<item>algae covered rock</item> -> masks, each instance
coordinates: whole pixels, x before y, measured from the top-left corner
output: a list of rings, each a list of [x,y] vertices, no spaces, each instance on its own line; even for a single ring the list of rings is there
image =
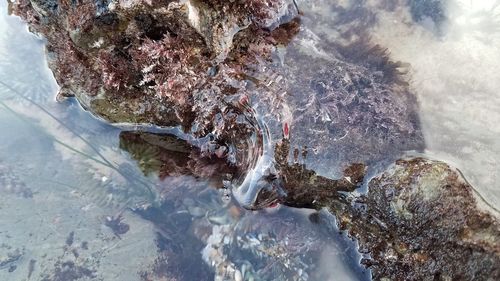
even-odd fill
[[[182,126],[188,130],[196,117],[196,102],[210,94],[217,101],[227,92],[237,92],[237,81],[230,82],[239,75],[238,70],[227,64],[217,65],[230,52],[234,35],[244,29],[252,29],[251,35],[261,39],[268,35],[259,31],[277,28],[278,24],[296,16],[298,12],[292,1],[278,0],[270,1],[271,5],[260,3],[269,1],[117,1],[97,1],[63,2],[38,0],[34,1],[20,1],[13,4],[13,11],[28,22],[32,31],[39,33],[47,38],[49,64],[60,87],[60,95],[75,95],[82,104],[94,114],[113,123],[150,123],[160,126]],[[207,104],[203,111],[210,113],[218,110]]]
[[[366,255],[363,263],[372,270],[375,280],[496,280],[500,278],[500,225],[498,217],[480,207],[481,200],[477,198],[474,190],[457,170],[444,163],[420,158],[400,160],[383,174],[372,179],[368,185],[368,193],[358,198],[352,207],[344,208],[335,206],[330,209],[338,215],[338,220],[341,227],[349,232],[359,243],[360,251]]]
[[[74,95],[83,106],[95,115],[112,123],[179,128],[185,139],[211,139],[207,156],[220,154],[240,172],[233,179],[237,200],[247,208],[259,208],[255,202],[260,191],[282,192],[286,168],[299,163],[326,180],[342,178],[344,170],[354,163],[369,165],[398,158],[403,151],[423,149],[424,141],[419,126],[416,101],[399,69],[401,65],[391,60],[382,47],[372,45],[366,40],[355,40],[349,44],[341,44],[322,32],[324,26],[354,32],[351,22],[332,20],[317,12],[313,4],[302,3],[300,15],[295,0],[218,1],[214,0],[172,1],[161,2],[133,1],[103,2],[87,1],[70,3],[22,0],[13,4],[13,11],[27,21],[32,30],[46,37],[49,63],[63,95]],[[275,158],[275,149],[282,142],[290,142],[288,162],[279,164]],[[359,15],[358,7],[343,11],[345,15]]]
[[[156,174],[162,181],[168,177],[191,176],[201,180],[207,180],[216,189],[226,189],[228,180],[246,173],[235,166],[228,164],[224,157],[225,148],[210,142],[202,143],[198,140],[190,143],[173,135],[142,132],[124,131],[120,133],[120,148],[128,152],[137,163],[145,175]],[[289,144],[285,141],[278,149],[278,167],[281,178],[270,179],[263,176],[263,185],[270,185],[273,189],[262,187],[250,209],[260,209],[279,204],[291,205],[297,207],[310,207],[314,208],[317,203],[336,198],[344,203],[343,193],[354,191],[363,181],[365,174],[366,166],[362,164],[353,164],[344,170],[344,177],[337,179],[332,179],[318,175],[314,170],[307,169],[304,165],[296,163],[288,163],[279,157],[289,148]],[[216,152],[209,154],[209,149]]]
[[[279,0],[263,1],[259,0],[239,1],[197,0],[191,0],[186,2],[186,6],[188,11],[188,19],[194,29],[196,29],[204,38],[206,43],[217,56],[217,60],[224,60],[232,48],[234,36],[242,30],[249,28],[251,25],[268,30],[273,30],[283,23],[287,23],[298,15],[298,8],[294,0]]]

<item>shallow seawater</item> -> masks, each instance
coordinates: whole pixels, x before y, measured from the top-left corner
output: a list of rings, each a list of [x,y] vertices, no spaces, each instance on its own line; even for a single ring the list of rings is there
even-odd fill
[[[184,159],[191,157],[185,149],[186,144],[174,138],[163,144],[168,154],[145,143],[131,142],[122,130],[94,118],[73,99],[57,102],[55,97],[58,87],[46,64],[43,39],[30,33],[18,17],[8,16],[6,2],[0,2],[0,280],[234,280],[240,276],[244,280],[370,280],[369,271],[358,265],[361,257],[356,251],[356,243],[338,231],[334,217],[327,212],[278,207],[259,211],[247,211],[214,187],[213,177],[202,178],[186,173]],[[426,143],[425,155],[451,163],[460,169],[489,205],[498,209],[500,205],[500,146],[498,125],[500,121],[500,81],[497,77],[500,63],[500,1],[477,1],[477,6],[457,0],[443,8],[447,17],[439,21],[429,16],[415,22],[408,7],[385,9],[376,1],[364,2],[377,12],[378,22],[369,29],[373,41],[388,49],[393,59],[406,63],[410,85],[418,100],[420,120]],[[363,1],[322,1],[306,6],[303,1],[297,1],[305,10],[329,17],[330,4],[357,5]],[[323,33],[328,25],[317,24],[311,31]],[[215,166],[205,166],[200,173],[212,174]],[[159,155],[167,161],[157,162]]]
[[[419,25],[409,25],[410,17],[407,12],[402,9],[392,13],[384,13],[378,26],[374,28],[373,35],[375,42],[387,47],[394,59],[409,63],[410,84],[419,99],[420,119],[426,142],[426,153],[437,159],[448,162],[461,170],[470,183],[474,186],[487,202],[498,209],[500,205],[500,157],[499,127],[500,117],[500,81],[497,74],[500,69],[500,1],[492,0],[467,1],[462,0],[443,1],[443,6],[447,19],[439,25],[427,24],[423,22]]]

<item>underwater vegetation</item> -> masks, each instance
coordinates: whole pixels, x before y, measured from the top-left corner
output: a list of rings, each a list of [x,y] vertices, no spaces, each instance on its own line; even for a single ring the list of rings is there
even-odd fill
[[[83,106],[95,115],[112,123],[125,124],[152,124],[156,126],[175,126],[195,138],[213,138],[216,147],[207,152],[221,155],[240,170],[245,172],[232,180],[234,186],[241,186],[235,194],[243,205],[251,206],[262,186],[256,183],[264,176],[280,178],[274,160],[274,146],[283,139],[289,139],[292,149],[309,151],[306,161],[309,168],[326,177],[341,177],[343,170],[353,163],[371,164],[396,159],[402,151],[423,149],[424,141],[418,125],[416,101],[401,75],[400,64],[391,61],[382,48],[360,38],[345,47],[332,40],[322,41],[301,21],[310,19],[298,16],[297,5],[278,0],[262,11],[250,1],[251,9],[238,8],[239,2],[204,5],[203,1],[173,2],[166,4],[135,2],[130,6],[108,5],[108,10],[98,9],[92,1],[67,8],[64,3],[57,6],[57,13],[43,12],[33,8],[33,3],[26,1],[14,4],[13,11],[27,20],[34,31],[43,34],[48,39],[49,65],[53,70],[63,95],[74,94]],[[203,25],[209,27],[217,22],[217,13],[224,13],[226,18],[247,19],[249,25],[233,34],[226,58],[222,60],[207,38],[219,38],[220,34],[211,29],[198,29],[205,13],[207,18]],[[272,27],[262,25],[262,16],[283,13],[287,15],[273,18],[282,25]],[[56,28],[58,22],[69,22],[64,28]],[[365,15],[369,13],[356,7],[356,14]],[[283,60],[285,52],[291,59]],[[195,5],[198,12],[189,11]],[[352,20],[343,24],[350,27]]]
[[[374,279],[379,280],[386,278],[390,280],[417,280],[437,278],[467,280],[475,278],[482,280],[500,277],[499,267],[500,263],[500,224],[494,215],[478,207],[478,197],[459,171],[442,162],[418,158],[409,158],[397,161],[383,173],[369,180],[367,184],[368,192],[356,195],[352,192],[357,190],[365,178],[365,166],[361,164],[352,165],[345,172],[345,178],[341,180],[333,180],[321,177],[301,164],[292,164],[279,167],[286,180],[281,186],[283,193],[274,193],[273,190],[259,193],[254,206],[261,207],[272,206],[277,203],[293,207],[310,208],[318,210],[326,208],[337,217],[339,228],[345,231],[359,242],[359,250],[363,255],[362,264],[370,268]],[[172,149],[171,153],[177,153],[179,145],[171,146],[173,136],[157,136],[144,133],[127,133],[121,136],[123,141],[130,141],[132,135],[143,137],[135,137],[134,146],[161,147],[167,153],[169,145]],[[210,174],[193,173],[185,168],[196,164],[197,159],[190,156],[181,157],[185,167],[171,166],[169,163],[174,157],[162,160],[167,166],[158,167],[158,171],[165,169],[175,172],[183,171],[188,175],[204,180],[213,180],[214,176]],[[218,252],[209,258],[209,262],[216,262],[226,270],[217,274],[234,274],[235,268],[230,261],[220,258],[225,255]],[[217,239],[228,236],[232,237],[237,229],[230,225],[214,229]],[[269,254],[277,246],[276,245],[260,246]],[[305,244],[311,234],[295,238]],[[222,179],[217,179],[214,187],[223,189]],[[285,230],[280,228],[290,240],[292,236]],[[260,222],[256,222],[247,227],[257,227]],[[136,154],[137,161],[141,164],[142,158]],[[165,200],[172,201],[172,196],[165,196]],[[456,267],[457,260],[463,267]],[[218,246],[217,240],[210,242]],[[252,255],[261,256],[258,251]],[[237,225],[243,224],[241,218]]]
[[[120,148],[128,153],[145,176],[159,178],[159,183],[153,185],[129,175],[126,168],[115,165],[89,144],[101,164],[115,170],[134,184],[145,186],[155,201],[135,206],[130,210],[156,226],[158,257],[152,269],[140,273],[143,280],[171,277],[181,279],[204,278],[209,271],[215,272],[215,280],[269,278],[281,274],[297,280],[307,280],[310,274],[302,265],[318,262],[299,255],[302,251],[320,253],[321,246],[308,239],[317,235],[297,226],[299,219],[293,217],[257,238],[251,234],[254,229],[267,229],[276,218],[271,215],[256,221],[244,215],[251,210],[269,209],[281,205],[327,211],[334,215],[340,229],[357,241],[363,264],[375,280],[486,280],[500,278],[500,225],[495,215],[478,207],[480,200],[460,172],[441,162],[419,158],[402,158],[407,151],[423,152],[425,143],[418,114],[418,102],[409,83],[405,63],[393,61],[385,47],[372,43],[368,30],[378,20],[373,8],[389,11],[398,5],[407,5],[413,21],[421,23],[429,19],[438,25],[445,20],[441,1],[381,1],[367,5],[362,1],[332,1],[329,11],[318,11],[318,3],[328,1],[260,0],[238,1],[201,0],[173,1],[92,1],[21,0],[11,4],[11,10],[28,23],[30,30],[46,37],[48,63],[60,87],[59,99],[74,96],[83,107],[98,118],[128,129],[119,133]],[[104,223],[118,239],[132,230],[119,214],[104,217]],[[55,274],[92,278],[93,273],[69,264],[56,264]],[[211,198],[207,205],[189,199],[194,194]],[[190,272],[175,271],[180,267],[197,269]],[[2,176],[0,168],[0,180],[7,182],[11,176]],[[278,264],[268,264],[269,260],[282,258]],[[253,262],[245,262],[243,256],[253,256]],[[201,252],[203,257],[185,258]],[[189,234],[179,235],[185,227]],[[291,244],[280,243],[288,238]]]

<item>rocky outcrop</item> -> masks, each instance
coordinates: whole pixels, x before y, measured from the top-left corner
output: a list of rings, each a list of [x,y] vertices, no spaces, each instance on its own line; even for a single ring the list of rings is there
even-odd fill
[[[257,202],[270,202],[269,198],[292,207],[326,208],[335,215],[340,229],[345,231],[359,243],[359,250],[363,255],[362,264],[372,270],[372,275],[375,280],[495,280],[500,278],[500,223],[497,211],[486,207],[483,201],[459,171],[442,162],[419,158],[412,158],[398,161],[383,173],[368,181],[368,192],[359,196],[352,193],[364,178],[364,165],[354,165],[346,169],[344,178],[337,181],[326,179],[298,164],[282,167],[286,174],[283,195],[265,192],[260,193]]]
[[[221,1],[217,0],[145,1],[139,0],[99,1],[21,0],[13,4],[13,11],[29,23],[31,30],[46,36],[49,64],[61,88],[61,96],[74,95],[87,110],[111,123],[152,125],[172,128],[173,135],[158,135],[141,132],[122,132],[120,146],[136,159],[144,174],[157,173],[162,178],[185,175],[210,180],[213,186],[223,189],[234,186],[234,194],[241,204],[250,209],[265,208],[279,203],[294,207],[327,208],[337,217],[340,227],[357,240],[365,257],[363,261],[377,280],[495,280],[500,278],[499,222],[496,217],[479,208],[472,188],[458,172],[443,163],[419,158],[399,161],[388,170],[368,182],[368,192],[360,196],[355,192],[365,179],[366,169],[399,157],[402,151],[423,149],[423,139],[419,126],[416,102],[400,70],[402,64],[391,61],[383,48],[371,45],[353,15],[366,16],[374,21],[373,14],[361,6],[336,6],[339,12],[334,21],[323,18],[317,21],[308,3],[304,4],[304,14],[300,16],[294,0],[275,0]],[[30,197],[32,192],[16,182],[17,189],[11,187],[16,178],[0,166],[0,180],[6,191]],[[427,1],[408,1],[415,20],[419,21],[426,16],[442,20],[438,5],[435,13],[423,14],[419,10]],[[147,210],[161,213],[156,217],[142,216],[153,221],[163,233],[178,225],[163,221],[165,205]],[[106,217],[107,224],[117,236],[129,230],[116,217]],[[337,26],[338,40],[320,32],[328,24]],[[159,259],[157,271],[161,271],[170,255]],[[196,238],[190,236],[185,245],[192,245]],[[230,237],[232,229],[227,227],[225,234]],[[199,243],[190,251],[199,252]],[[204,275],[205,268],[194,275]],[[295,240],[310,234],[299,234]]]
[[[14,5],[14,12],[21,16],[29,23],[32,30],[45,36],[48,41],[49,63],[61,88],[61,95],[75,95],[84,106],[96,115],[114,123],[150,123],[160,126],[182,126],[188,131],[196,119],[197,103],[208,96],[215,100],[221,99],[226,94],[239,91],[234,85],[240,73],[229,64],[217,65],[230,53],[236,33],[249,29],[252,36],[262,39],[270,34],[260,31],[274,29],[283,21],[290,20],[298,14],[293,1],[279,0],[270,1],[271,5],[265,5],[260,1],[151,1],[89,1],[75,2],[43,1],[20,1]],[[210,114],[217,110],[207,103],[203,111]],[[205,133],[204,122],[200,122],[200,134]]]
[[[500,278],[500,223],[497,217],[485,210],[479,208],[480,199],[476,198],[474,191],[459,172],[444,163],[420,158],[400,160],[383,174],[372,179],[368,185],[368,193],[356,199],[353,205],[345,208],[335,204],[329,208],[337,215],[340,226],[359,242],[360,251],[366,255],[362,263],[372,270],[374,279],[379,280],[496,280]]]
[[[248,174],[235,178],[234,185],[241,186],[239,200],[250,209],[261,187],[267,184],[259,178],[280,178],[280,172],[275,166],[274,147],[283,139],[290,141],[290,152],[307,151],[307,158],[292,159],[291,163],[298,161],[325,178],[341,178],[343,170],[353,163],[369,164],[398,157],[402,151],[423,149],[423,138],[419,128],[416,102],[399,70],[400,63],[391,62],[383,49],[364,40],[342,45],[316,33],[325,19],[318,19],[319,26],[302,24],[302,20],[315,23],[318,16],[305,3],[303,15],[299,17],[298,8],[293,0],[251,1],[221,1],[211,0],[151,2],[145,1],[102,1],[65,2],[37,0],[22,0],[14,4],[13,11],[28,22],[32,30],[46,36],[49,64],[61,88],[61,95],[75,95],[82,105],[95,115],[112,123],[153,125],[163,127],[178,127],[185,134],[198,139],[213,138],[209,152],[221,154],[230,163]],[[352,29],[350,21],[332,23],[342,29]],[[359,14],[358,8],[354,11],[346,10],[342,14]]]

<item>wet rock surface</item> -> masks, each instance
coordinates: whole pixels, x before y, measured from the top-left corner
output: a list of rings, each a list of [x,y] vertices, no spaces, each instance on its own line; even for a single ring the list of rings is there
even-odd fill
[[[53,3],[24,1],[14,4],[14,11],[28,21],[33,31],[43,34],[49,41],[50,64],[60,86],[62,95],[76,95],[85,107],[98,116],[115,123],[151,123],[161,126],[174,126],[181,125],[186,129],[190,128],[199,110],[214,115],[221,104],[204,103],[205,107],[201,107],[199,103],[208,95],[220,103],[224,95],[238,91],[238,82],[229,82],[241,74],[229,62],[218,66],[218,57],[223,52],[225,57],[232,49],[233,36],[239,31],[249,29],[248,36],[255,36],[261,41],[270,33],[262,31],[276,28],[283,17],[291,21],[298,12],[292,1],[274,0],[267,3],[260,1],[173,1],[149,3],[138,1],[111,3],[88,1],[69,4],[65,3]],[[205,121],[211,120],[199,120],[200,128],[195,130],[206,134]]]
[[[424,143],[418,124],[415,99],[400,73],[401,64],[391,61],[383,49],[359,38],[347,41],[335,39],[321,32],[325,24],[346,36],[354,32],[362,32],[362,28],[352,23],[361,16],[372,16],[368,9],[361,10],[356,6],[342,9],[341,17],[326,23],[324,18],[317,18],[314,4],[302,3],[303,15],[299,17],[295,1],[256,1],[243,2],[199,1],[156,3],[149,4],[141,2],[97,4],[93,2],[57,5],[57,13],[41,12],[38,4],[27,1],[17,2],[12,9],[27,21],[32,29],[47,38],[50,64],[63,94],[75,95],[87,110],[112,123],[151,124],[158,126],[179,126],[183,131],[196,137],[205,137],[211,134],[231,151],[228,158],[235,164],[251,169],[259,153],[273,157],[272,144],[284,137],[290,139],[293,149],[308,150],[307,165],[326,177],[340,177],[343,169],[354,162],[369,164],[383,159],[396,158],[401,151],[422,149]],[[248,152],[258,146],[260,151]],[[332,144],[327,149],[323,143]],[[261,147],[269,143],[270,148]]]
[[[368,185],[368,193],[354,200],[353,205],[346,208],[335,206],[329,207],[337,216],[340,227],[348,232],[359,242],[360,252],[366,255],[362,263],[372,269],[374,280],[497,280],[500,276],[500,224],[497,217],[491,213],[480,208],[474,190],[457,170],[444,163],[420,158],[400,160],[383,174],[372,179]]]

